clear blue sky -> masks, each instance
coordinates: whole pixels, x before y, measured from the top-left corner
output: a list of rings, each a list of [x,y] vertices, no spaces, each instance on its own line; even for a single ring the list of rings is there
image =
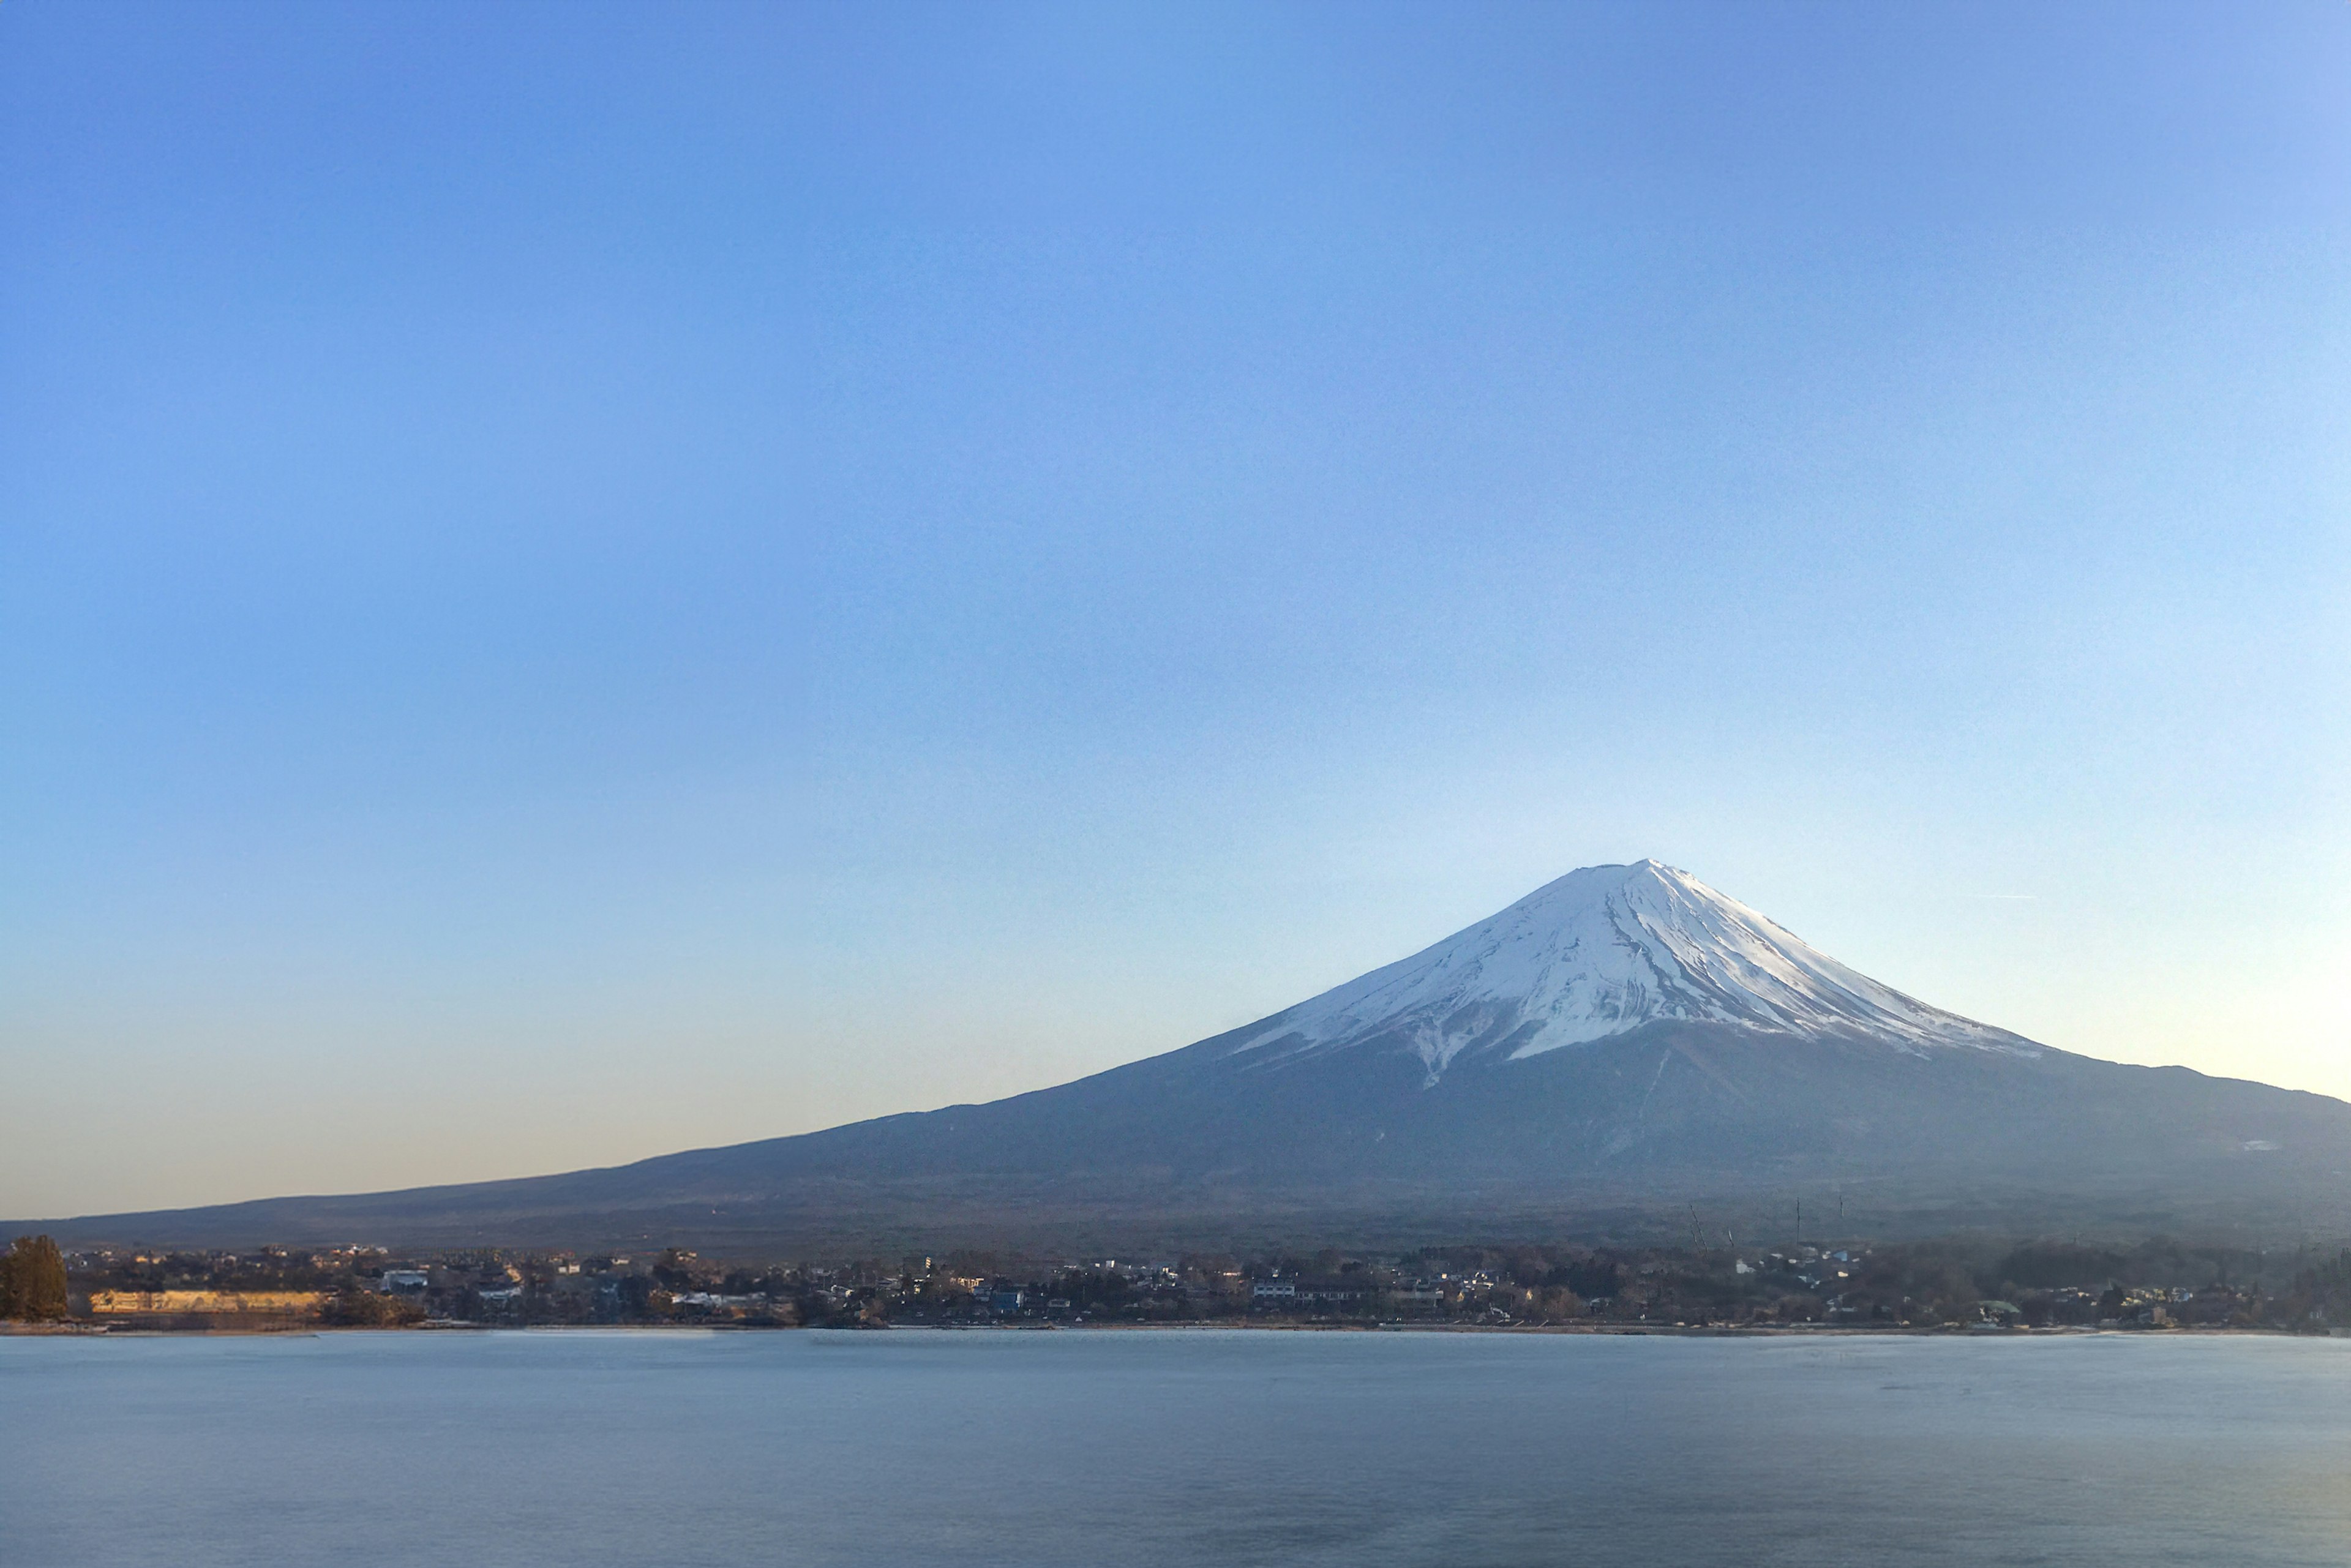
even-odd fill
[[[2351,11],[2346,5],[1364,6],[89,5],[10,0],[0,38],[0,1213],[36,1214],[531,1173],[1016,1091],[1188,1042],[1405,954],[1578,864],[1658,855],[1896,987],[2063,1047],[2351,1091]]]

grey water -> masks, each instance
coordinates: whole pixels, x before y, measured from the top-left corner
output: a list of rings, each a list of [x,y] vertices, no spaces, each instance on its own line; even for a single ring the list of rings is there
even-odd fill
[[[2351,1561],[2351,1341],[2206,1337],[1711,1339],[1188,1332],[410,1333],[235,1338],[0,1339],[0,1559],[28,1568],[274,1564],[2341,1564]]]

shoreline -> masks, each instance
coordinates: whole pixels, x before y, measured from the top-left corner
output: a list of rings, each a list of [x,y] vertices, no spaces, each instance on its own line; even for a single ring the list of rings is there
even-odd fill
[[[58,1324],[0,1323],[0,1338],[235,1338],[429,1333],[862,1333],[910,1332],[994,1333],[1375,1333],[1764,1339],[1800,1338],[1930,1338],[1980,1341],[2096,1337],[2147,1338],[2262,1337],[2297,1340],[2351,1338],[2351,1331],[2307,1333],[2258,1325],[2130,1328],[2072,1325],[1989,1329],[1841,1324],[1709,1325],[1633,1323],[1558,1324],[1234,1322],[1205,1320],[1172,1322],[924,1323],[792,1327],[729,1323],[497,1324],[448,1320],[393,1329],[298,1323],[172,1327],[72,1322]]]

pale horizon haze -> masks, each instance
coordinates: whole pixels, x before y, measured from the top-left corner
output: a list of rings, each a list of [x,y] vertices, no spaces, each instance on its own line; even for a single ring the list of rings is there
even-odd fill
[[[2071,1051],[2351,1093],[2351,5],[73,5],[19,0],[0,15],[0,1213],[26,1218],[510,1176],[600,1165],[1041,1087],[1228,1030],[1432,943],[1579,865],[1660,858],[1901,991]]]

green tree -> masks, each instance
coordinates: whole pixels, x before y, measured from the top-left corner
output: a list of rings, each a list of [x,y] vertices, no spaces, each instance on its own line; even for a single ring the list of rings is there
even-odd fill
[[[59,1322],[67,1316],[68,1285],[66,1270],[60,1250],[49,1236],[18,1237],[5,1258],[0,1260],[0,1318],[34,1322]]]

